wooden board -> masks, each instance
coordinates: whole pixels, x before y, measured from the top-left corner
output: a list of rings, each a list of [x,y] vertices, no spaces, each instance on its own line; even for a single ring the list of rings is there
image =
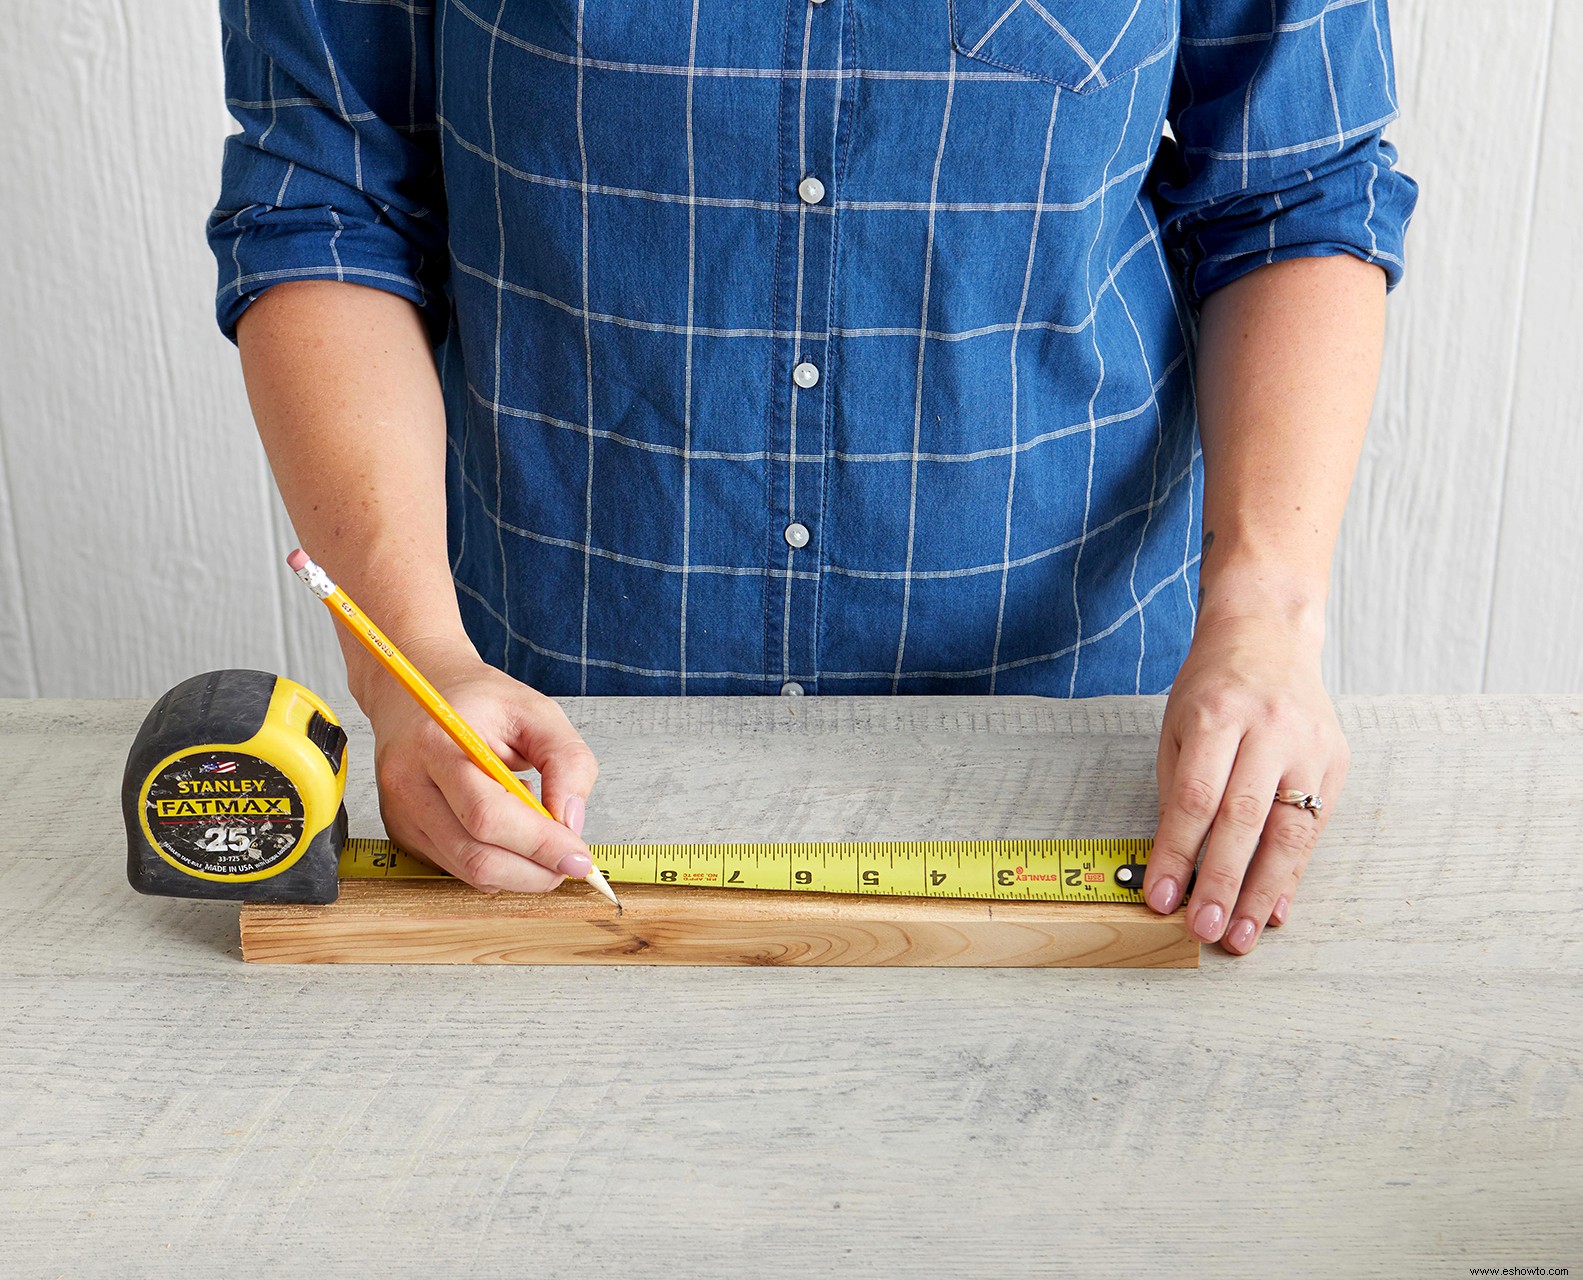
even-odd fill
[[[246,904],[240,913],[243,959],[270,963],[649,964],[672,965],[1197,968],[1200,944],[1185,927],[1185,911],[1162,918],[1144,905],[968,901],[620,885],[621,914],[590,888],[569,882],[551,895],[485,894],[456,881],[343,881],[340,900],[327,906]]]

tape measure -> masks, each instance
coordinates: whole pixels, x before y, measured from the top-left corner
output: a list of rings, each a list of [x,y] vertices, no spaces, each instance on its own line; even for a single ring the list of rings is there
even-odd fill
[[[275,903],[328,903],[338,896],[337,861],[346,838],[346,814],[342,803],[347,775],[347,736],[324,700],[296,682],[264,672],[232,669],[198,675],[174,687],[155,703],[134,738],[123,777],[122,806],[128,841],[128,880],[139,892],[165,896]]]
[[[1026,839],[1018,840],[783,843],[589,845],[595,863],[611,883],[947,898],[1089,902],[1138,902],[1152,839],[1069,840]],[[387,840],[349,839],[340,854],[339,875],[344,879],[409,879],[450,877]]]
[[[122,799],[128,842],[128,879],[140,893],[267,903],[329,903],[337,899],[340,879],[450,877],[386,840],[348,839],[344,794],[347,776],[347,736],[324,700],[294,681],[259,671],[222,669],[178,684],[154,705],[134,739],[123,780]],[[612,883],[950,898],[1108,903],[1138,901],[1152,840],[1009,840],[699,844],[592,844],[594,861]]]

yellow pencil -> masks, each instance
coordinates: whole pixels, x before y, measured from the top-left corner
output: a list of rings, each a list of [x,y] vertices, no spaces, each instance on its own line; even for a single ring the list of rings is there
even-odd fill
[[[436,689],[362,611],[300,548],[287,557],[288,566],[436,721],[469,758],[507,790],[546,818],[557,820],[468,723],[464,721]],[[585,880],[619,907],[619,901],[598,868],[591,868]]]

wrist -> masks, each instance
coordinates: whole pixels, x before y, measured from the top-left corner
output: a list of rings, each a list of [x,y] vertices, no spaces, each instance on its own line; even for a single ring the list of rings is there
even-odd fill
[[[1318,651],[1325,639],[1325,613],[1329,587],[1328,573],[1320,573],[1243,548],[1225,547],[1216,542],[1213,553],[1201,565],[1198,611],[1199,627],[1235,618],[1252,618],[1284,625]]]
[[[385,634],[424,677],[437,686],[441,685],[451,673],[477,665],[483,661],[471,641],[458,624],[455,628],[391,629],[380,627]],[[338,625],[338,635],[346,665],[348,690],[370,720],[393,698],[401,705],[412,702],[411,696],[357,638]]]

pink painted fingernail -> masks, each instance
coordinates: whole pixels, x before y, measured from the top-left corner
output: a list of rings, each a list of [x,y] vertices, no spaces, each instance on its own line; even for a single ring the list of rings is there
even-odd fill
[[[1288,898],[1284,895],[1277,900],[1272,912],[1272,923],[1279,925],[1284,924],[1289,906]]]
[[[585,803],[581,796],[573,795],[565,802],[563,816],[563,824],[580,836],[582,831],[586,815]]]
[[[1173,877],[1162,877],[1154,886],[1150,892],[1148,899],[1149,905],[1160,914],[1170,914],[1177,907],[1180,897],[1180,885]]]
[[[586,878],[591,870],[593,865],[589,856],[578,852],[574,852],[566,855],[558,862],[556,871],[571,878],[580,879]]]
[[[1224,912],[1221,906],[1215,903],[1208,903],[1198,909],[1192,931],[1203,941],[1214,941],[1218,936],[1224,917]]]
[[[1226,935],[1226,940],[1233,949],[1238,952],[1245,952],[1251,948],[1255,936],[1256,928],[1253,920],[1245,916],[1236,920]]]

